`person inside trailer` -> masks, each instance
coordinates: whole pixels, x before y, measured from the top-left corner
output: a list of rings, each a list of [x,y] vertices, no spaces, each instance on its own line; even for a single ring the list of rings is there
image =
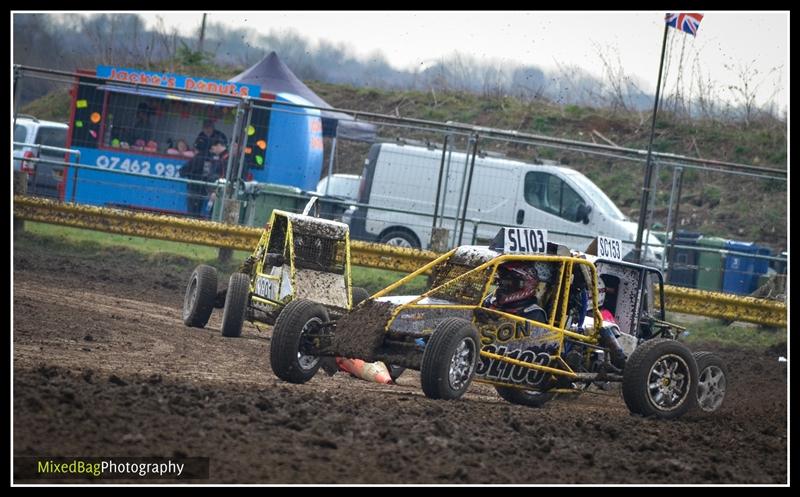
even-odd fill
[[[225,134],[215,128],[214,119],[206,119],[203,124],[203,126],[195,141],[194,145],[197,155],[204,157],[210,156],[213,154],[211,148],[215,142],[223,142],[227,148],[228,140]]]

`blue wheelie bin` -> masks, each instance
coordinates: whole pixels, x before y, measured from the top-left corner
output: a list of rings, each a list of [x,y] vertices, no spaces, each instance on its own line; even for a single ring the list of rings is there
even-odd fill
[[[739,252],[735,254],[728,253],[725,260],[722,287],[723,292],[744,295],[748,294],[752,292],[751,288],[757,284],[757,277],[755,273],[755,259],[744,254],[756,254],[758,251],[758,246],[751,242],[743,242],[732,240],[727,240],[725,248],[730,251]]]

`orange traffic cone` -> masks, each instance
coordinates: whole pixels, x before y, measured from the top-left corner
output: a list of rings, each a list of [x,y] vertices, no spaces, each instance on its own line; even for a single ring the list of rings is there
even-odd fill
[[[382,361],[378,361],[371,363],[367,363],[360,359],[352,359],[341,357],[336,357],[336,362],[340,369],[364,380],[384,384],[393,384],[388,370]]]

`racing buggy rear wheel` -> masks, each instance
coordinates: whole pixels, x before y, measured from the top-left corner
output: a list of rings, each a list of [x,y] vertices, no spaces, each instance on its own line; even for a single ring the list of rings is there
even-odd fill
[[[628,360],[623,373],[622,392],[626,404],[632,413],[666,419],[671,419],[679,417],[695,405],[697,399],[698,369],[696,361],[690,350],[684,345],[674,340],[658,338],[647,341],[635,349]]]
[[[450,318],[441,322],[436,328],[424,350],[421,365],[421,377],[422,389],[427,397],[437,399],[457,399],[465,393],[473,379],[480,350],[480,339],[476,328],[469,321],[459,318]]]
[[[194,270],[186,289],[183,307],[182,316],[183,321],[186,326],[204,328],[213,312],[217,289],[217,273],[215,268],[207,265],[199,265]]]
[[[555,395],[554,393],[531,391],[510,387],[506,387],[496,386],[495,388],[500,397],[509,402],[514,404],[537,408],[541,407],[547,402],[551,400]]]
[[[320,367],[320,358],[308,353],[313,335],[318,332],[322,325],[329,321],[329,315],[324,306],[313,301],[298,299],[289,303],[280,314],[273,329],[270,353],[270,363],[274,374],[281,379],[292,383],[301,384],[311,380]]]
[[[240,337],[246,309],[248,301],[250,280],[249,275],[239,272],[231,274],[223,312],[221,331],[222,335],[226,337]]]
[[[726,394],[728,371],[725,362],[713,352],[694,352],[694,357],[697,363],[698,369],[697,407],[701,410],[709,413],[717,411],[722,405]]]

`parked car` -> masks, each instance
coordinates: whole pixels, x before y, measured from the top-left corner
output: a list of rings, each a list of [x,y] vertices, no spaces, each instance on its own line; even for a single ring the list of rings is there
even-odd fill
[[[586,247],[596,235],[623,240],[626,253],[632,251],[638,225],[626,217],[607,195],[589,179],[579,172],[550,161],[540,161],[536,164],[479,154],[475,159],[462,244],[471,242],[473,230],[472,219],[479,220],[476,242],[490,240],[500,226],[511,225],[522,227],[534,225],[548,231],[553,241],[571,247]],[[372,146],[362,176],[358,199],[360,203],[393,209],[387,210],[358,207],[349,210],[342,220],[350,223],[352,238],[414,248],[429,248],[435,202],[439,198],[439,218],[452,237],[453,232],[462,228],[453,220],[462,216],[465,179],[464,172],[473,157],[457,150],[446,154],[441,192],[437,196],[437,186],[443,157],[440,149],[391,143],[377,143]],[[643,263],[660,267],[663,244],[651,233],[645,240],[649,246],[643,258]]]
[[[64,123],[41,120],[31,116],[18,116],[14,126],[13,165],[14,171],[25,171],[28,175],[28,183],[27,190],[28,194],[55,198],[59,198],[58,189],[63,179],[64,167],[49,163],[32,161],[27,159],[39,158],[54,161],[63,162],[65,158],[65,152],[44,148],[38,148],[34,145],[64,149],[66,146],[68,126]]]

